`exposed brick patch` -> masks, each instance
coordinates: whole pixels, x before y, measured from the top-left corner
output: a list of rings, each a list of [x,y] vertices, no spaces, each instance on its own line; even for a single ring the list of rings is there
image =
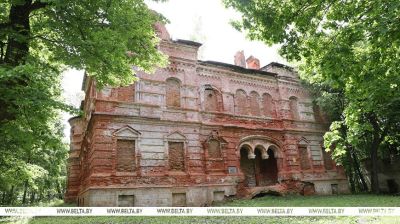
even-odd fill
[[[216,140],[213,139],[208,142],[209,146],[208,144],[208,151],[209,157],[214,158],[221,158],[221,151],[220,142]]]
[[[259,116],[261,115],[260,110],[260,102],[259,98],[260,98],[259,94],[256,92],[251,92],[250,95],[250,114],[254,116]]]
[[[117,140],[117,171],[124,172],[131,172],[135,170],[135,141],[131,140]]]
[[[181,105],[180,86],[180,84],[178,80],[171,78],[166,81],[166,102],[167,106],[176,107],[180,107]]]
[[[308,150],[306,146],[299,146],[300,162],[300,166],[302,170],[307,170],[311,169],[311,165],[308,154]]]
[[[185,169],[184,163],[185,165],[184,156],[184,150],[183,143],[181,142],[168,142],[169,149],[169,164],[170,170],[177,171],[184,171]]]
[[[245,92],[242,90],[237,90],[235,96],[235,113],[241,115],[248,115],[248,108],[247,104],[248,104],[247,100],[247,96]]]

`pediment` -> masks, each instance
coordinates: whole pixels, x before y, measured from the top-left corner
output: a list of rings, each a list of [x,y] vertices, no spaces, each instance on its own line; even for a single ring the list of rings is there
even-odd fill
[[[166,136],[167,139],[172,140],[179,140],[183,141],[186,140],[186,137],[182,134],[180,132],[176,131],[177,132],[174,132]]]
[[[141,134],[140,132],[128,126],[126,126],[116,131],[113,135],[117,137],[124,138],[138,138]]]
[[[298,145],[308,145],[309,143],[309,141],[303,137],[298,141]]]

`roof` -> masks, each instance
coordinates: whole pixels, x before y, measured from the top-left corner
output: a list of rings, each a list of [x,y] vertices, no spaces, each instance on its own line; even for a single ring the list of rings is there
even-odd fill
[[[172,42],[180,44],[189,45],[197,47],[199,47],[203,44],[198,42],[188,40],[176,39],[178,40],[173,40]]]
[[[272,62],[268,64],[261,68],[261,70],[265,69],[269,67],[278,67],[287,69],[291,71],[293,71],[293,68],[287,65],[285,65],[280,63],[274,62]]]
[[[276,73],[269,72],[261,70],[252,69],[248,69],[243,67],[225,63],[213,61],[204,61],[198,60],[198,63],[201,65],[211,65],[215,66],[222,67],[229,69],[229,70],[241,73],[250,74],[259,74],[274,77],[278,76],[277,75]]]

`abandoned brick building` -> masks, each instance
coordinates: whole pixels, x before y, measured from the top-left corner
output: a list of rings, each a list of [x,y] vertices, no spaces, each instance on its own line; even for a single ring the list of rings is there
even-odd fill
[[[162,40],[159,47],[169,58],[169,66],[159,69],[153,74],[136,73],[140,80],[127,87],[96,89],[96,82],[89,76],[85,76],[83,86],[86,96],[82,105],[84,116],[70,118],[71,130],[71,146],[68,170],[68,180],[65,201],[76,201],[79,206],[203,206],[222,199],[226,196],[244,195],[252,189],[262,189],[269,186],[278,186],[284,190],[307,194],[327,194],[348,192],[347,181],[342,168],[336,165],[322,147],[323,135],[328,125],[317,108],[313,106],[309,93],[301,86],[298,76],[291,68],[275,62],[261,68],[258,58],[250,57],[246,60],[242,51],[234,56],[234,65],[211,61],[201,61],[196,58],[200,43],[183,40],[171,40],[164,26],[157,25],[157,30]]]

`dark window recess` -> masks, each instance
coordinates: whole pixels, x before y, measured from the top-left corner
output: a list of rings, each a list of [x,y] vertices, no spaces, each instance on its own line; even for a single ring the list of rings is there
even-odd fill
[[[118,195],[118,206],[121,207],[133,207],[134,205],[134,195]]]
[[[394,194],[399,193],[399,186],[395,180],[396,179],[388,179],[387,182],[389,193]]]
[[[186,193],[173,193],[172,196],[172,206],[177,207],[182,207],[186,206]]]
[[[332,194],[338,194],[339,193],[338,190],[338,184],[331,184]]]

